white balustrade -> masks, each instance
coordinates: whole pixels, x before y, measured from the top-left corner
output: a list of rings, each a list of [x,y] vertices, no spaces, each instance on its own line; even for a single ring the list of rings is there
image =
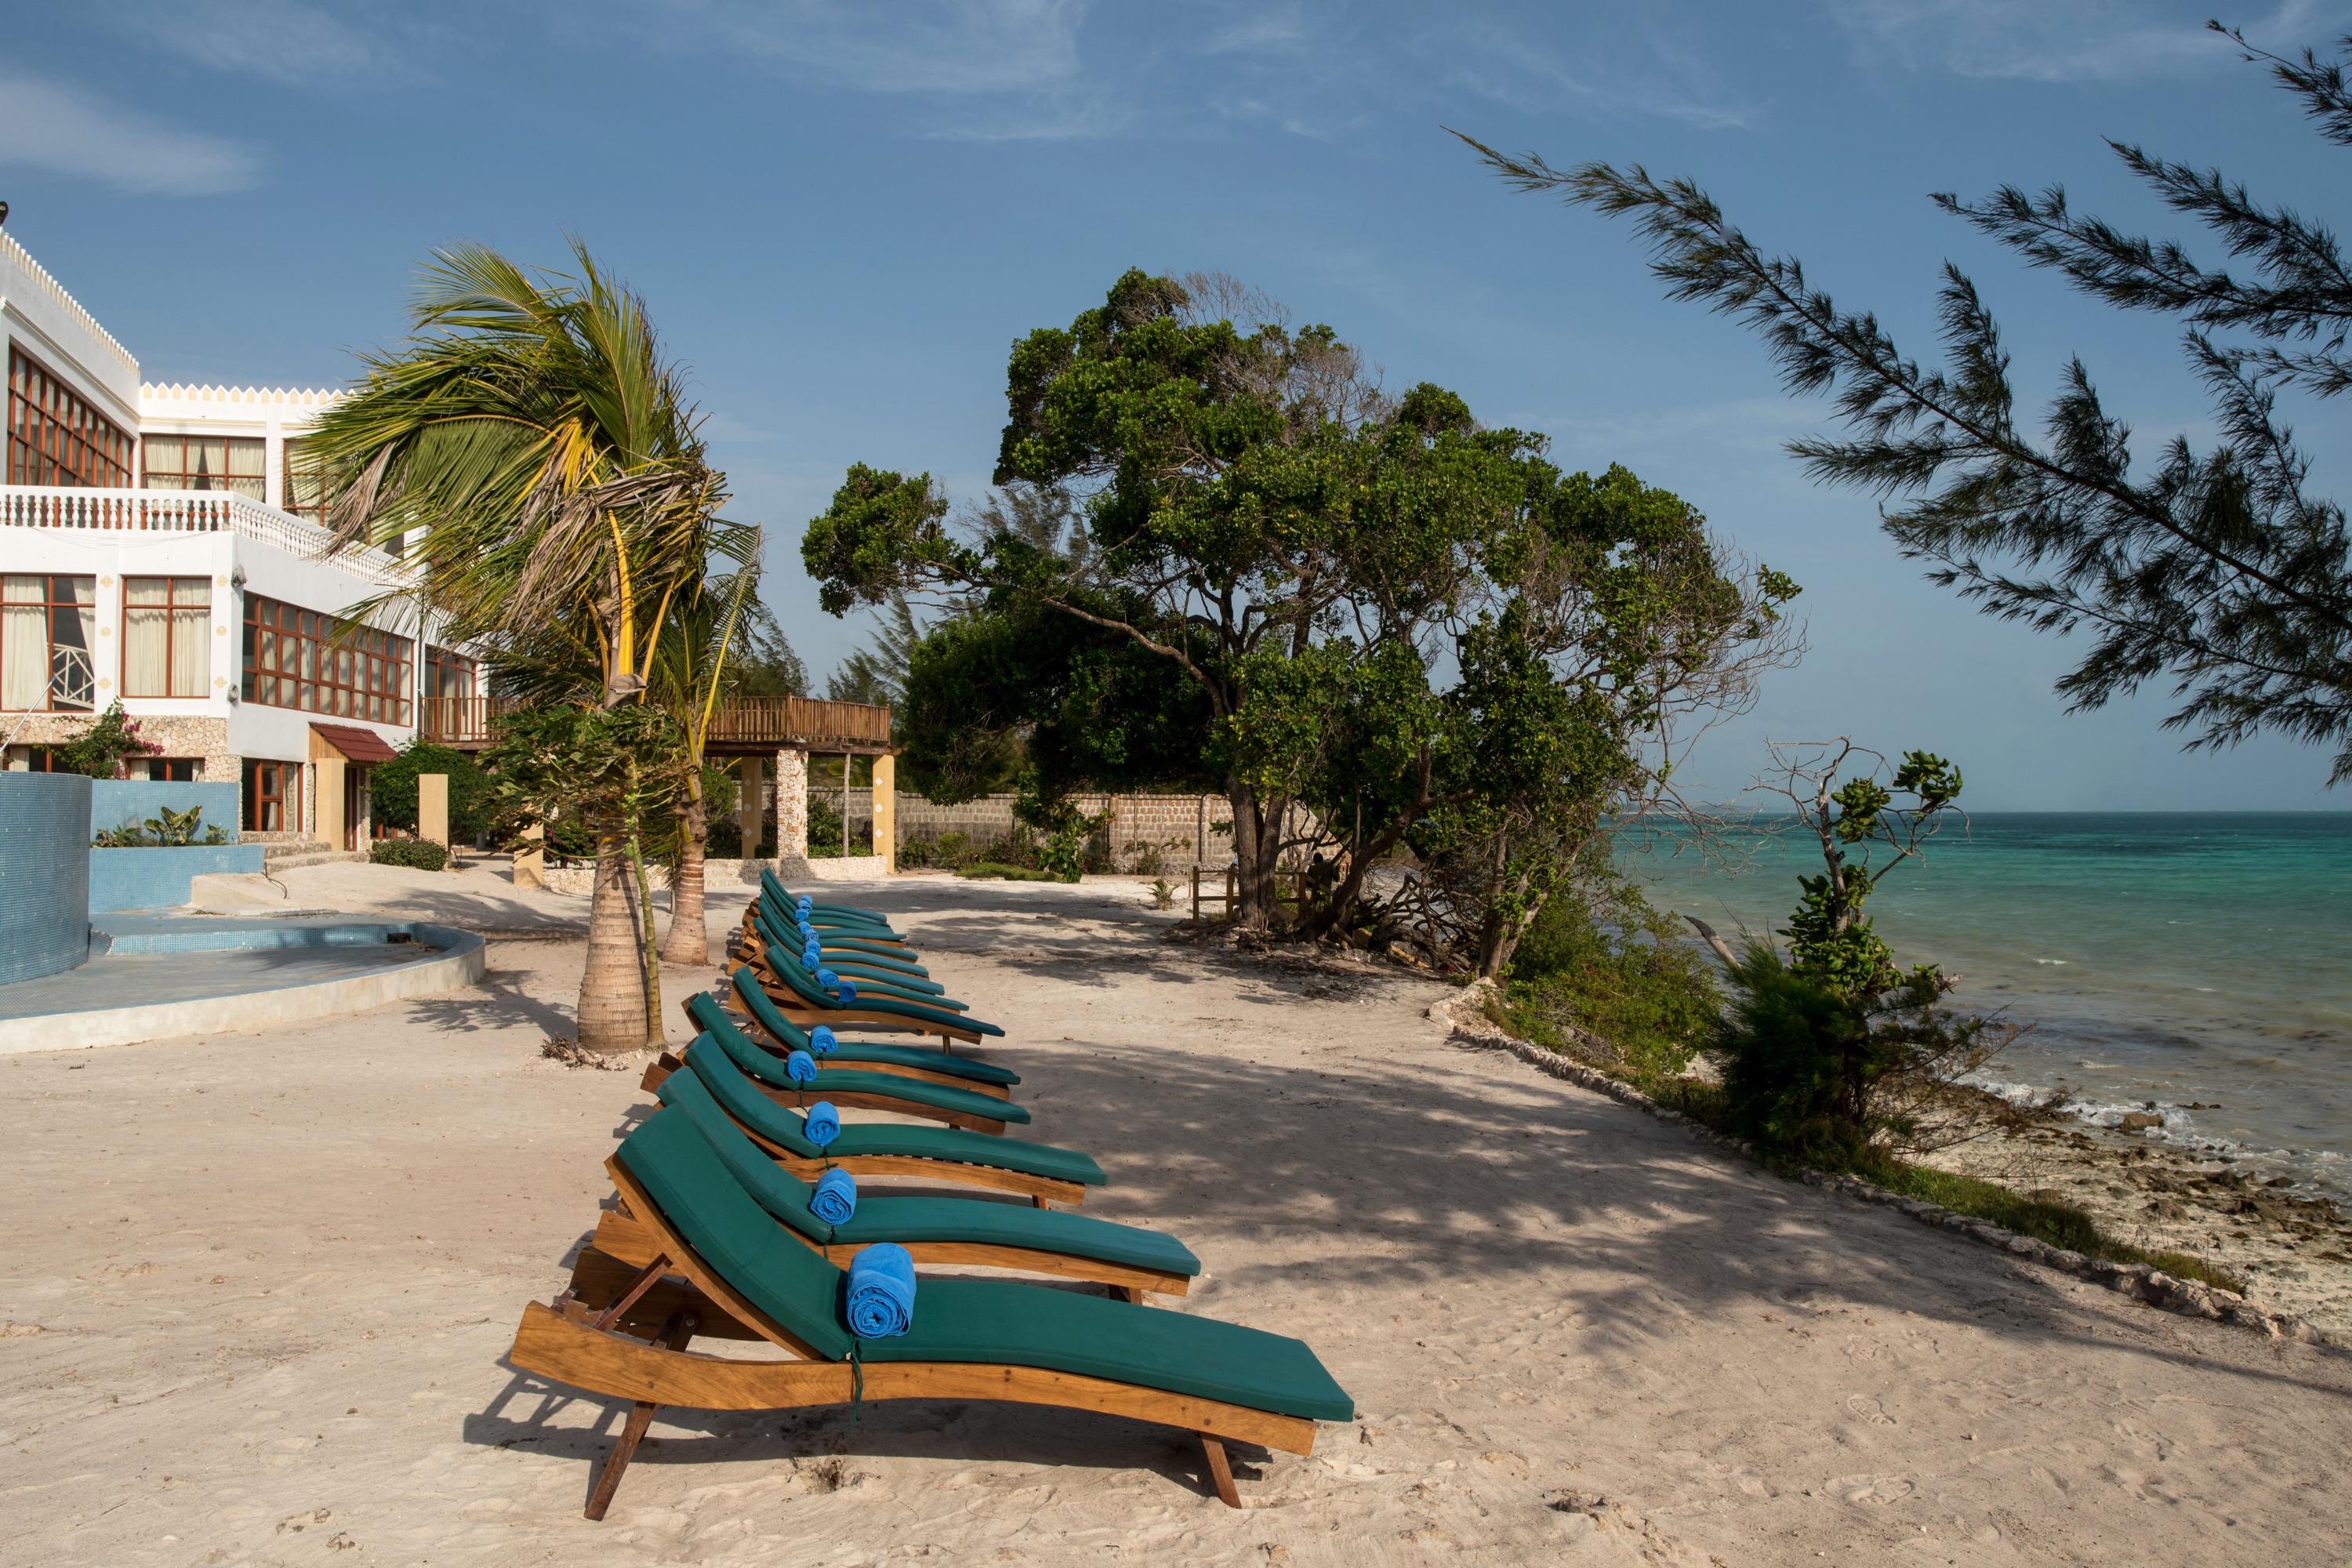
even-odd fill
[[[406,574],[399,560],[371,545],[330,552],[331,534],[313,522],[231,491],[185,491],[147,489],[106,489],[0,485],[0,526],[105,531],[181,532],[230,532],[272,545],[307,558],[325,558],[381,580],[396,581]]]

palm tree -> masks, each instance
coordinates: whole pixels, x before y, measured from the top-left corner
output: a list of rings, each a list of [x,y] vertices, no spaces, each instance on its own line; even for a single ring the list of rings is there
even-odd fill
[[[495,667],[501,649],[570,645],[596,673],[595,704],[608,709],[642,699],[670,604],[698,589],[705,574],[724,477],[710,467],[676,369],[666,364],[639,297],[614,282],[576,241],[577,277],[525,268],[478,244],[436,250],[424,271],[407,342],[394,353],[362,355],[367,373],[348,395],[323,413],[309,439],[331,496],[328,519],[339,545],[378,544],[412,563],[410,584],[383,599],[414,599],[454,638],[486,645]],[[587,957],[576,1017],[583,1047],[618,1052],[661,1040],[657,973],[645,963],[646,915],[626,855],[635,824],[595,823],[597,850]]]
[[[713,538],[716,552],[737,563],[735,572],[713,579],[673,601],[670,613],[658,632],[647,697],[669,709],[688,740],[688,783],[671,861],[671,908],[669,928],[659,954],[663,962],[685,965],[708,963],[709,955],[706,921],[705,870],[708,811],[702,785],[702,768],[710,728],[721,692],[732,689],[730,656],[742,635],[751,607],[758,605],[760,529],[726,523]]]

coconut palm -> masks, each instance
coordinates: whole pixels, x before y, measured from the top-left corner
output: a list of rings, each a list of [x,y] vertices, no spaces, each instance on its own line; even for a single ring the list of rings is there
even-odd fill
[[[646,698],[667,708],[685,736],[689,769],[670,863],[671,914],[660,954],[662,961],[684,966],[709,962],[705,899],[706,838],[709,822],[701,769],[711,726],[722,691],[733,689],[733,655],[758,596],[760,530],[727,523],[713,536],[716,552],[736,563],[736,569],[676,598],[658,633]]]
[[[618,284],[575,242],[576,276],[526,268],[478,244],[436,250],[424,271],[407,342],[391,353],[363,355],[367,372],[347,396],[325,410],[309,438],[330,497],[328,521],[340,547],[372,543],[401,555],[413,568],[407,587],[384,598],[409,598],[436,616],[445,636],[485,645],[495,666],[502,650],[570,645],[596,671],[595,704],[607,709],[641,699],[669,605],[702,583],[724,477],[709,466],[677,371],[666,363],[640,298]],[[577,1011],[583,1047],[622,1051],[661,1039],[656,973],[647,975],[645,909],[625,854],[635,824],[595,823],[597,851],[586,965]]]

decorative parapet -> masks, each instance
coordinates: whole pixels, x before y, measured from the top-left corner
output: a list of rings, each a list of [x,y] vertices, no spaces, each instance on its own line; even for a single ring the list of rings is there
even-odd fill
[[[15,239],[0,230],[0,259],[24,277],[32,289],[46,296],[71,320],[89,332],[132,378],[139,373],[136,358],[118,341]]]
[[[142,384],[140,390],[143,411],[152,414],[162,412],[145,405],[164,403],[259,409],[275,408],[317,410],[346,395],[339,389],[231,387],[208,384]]]

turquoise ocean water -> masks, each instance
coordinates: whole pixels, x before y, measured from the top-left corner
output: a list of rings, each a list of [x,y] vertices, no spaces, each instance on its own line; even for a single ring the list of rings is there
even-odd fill
[[[1954,1004],[2034,1026],[1988,1075],[2016,1094],[2071,1090],[2078,1116],[2107,1124],[2153,1100],[2165,1118],[2160,1138],[2194,1147],[2214,1145],[2338,1196],[2352,1195],[2352,814],[1983,814],[1932,840],[1926,858],[1895,870],[1871,902],[1877,929],[1904,963],[1931,959],[1962,977]],[[1627,861],[1661,908],[1700,916],[1729,937],[1739,928],[1763,933],[1784,923],[1796,897],[1796,874],[1822,869],[1814,840],[1746,827],[1726,837],[1746,864],[1737,872],[1654,848]]]

